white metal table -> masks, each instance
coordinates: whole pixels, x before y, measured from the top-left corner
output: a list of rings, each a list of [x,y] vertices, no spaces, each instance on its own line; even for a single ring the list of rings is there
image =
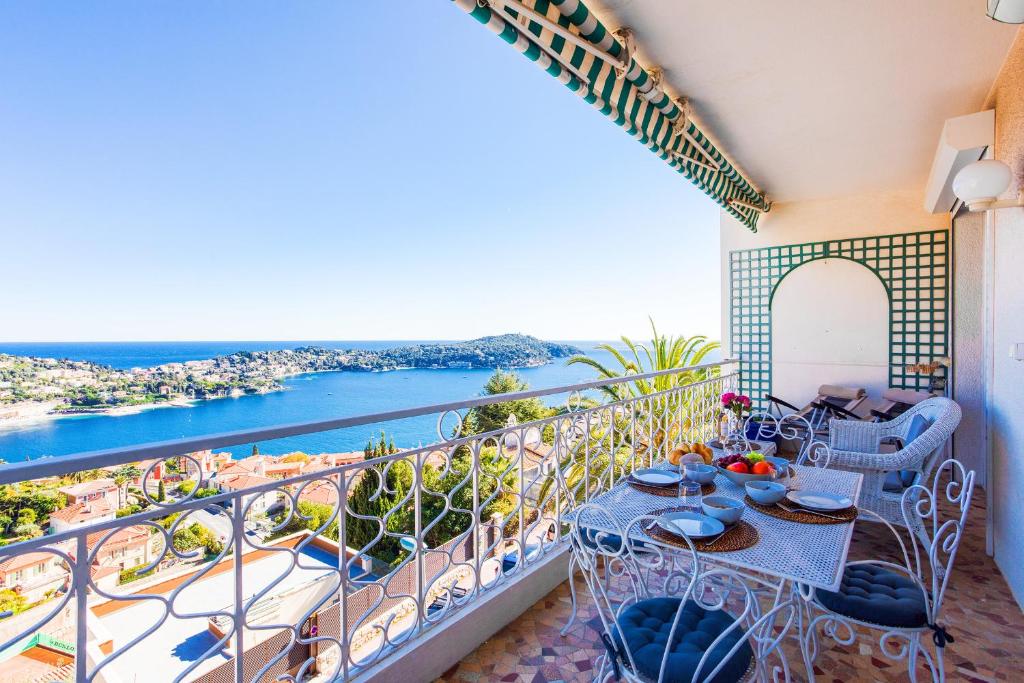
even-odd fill
[[[770,516],[748,507],[744,512],[743,519],[755,527],[760,535],[757,544],[747,549],[728,552],[700,552],[702,559],[744,570],[750,570],[779,578],[777,596],[782,595],[789,583],[794,594],[806,587],[835,592],[840,586],[851,542],[855,522],[836,524],[807,524],[788,521]],[[624,481],[589,502],[604,508],[621,528],[626,528],[633,519],[673,505],[674,498],[650,494],[632,487]],[[863,479],[860,473],[793,465],[796,476],[788,482],[795,488],[828,492],[845,495],[858,503]],[[744,489],[720,475],[715,478],[716,490],[713,494],[743,500],[745,493]],[[588,528],[615,533],[617,529],[609,528],[607,518],[583,510],[580,522]],[[798,636],[809,681],[814,681],[813,668],[802,645],[806,622],[804,610],[800,608],[798,618]],[[631,534],[639,540],[669,549],[675,548],[646,535],[637,525],[632,525]]]
[[[743,519],[755,527],[760,537],[757,544],[748,549],[729,552],[711,552],[699,553],[704,557],[719,563],[756,571],[827,591],[838,590],[851,541],[854,523],[838,524],[807,524],[788,521],[764,514],[748,507],[744,512]],[[589,502],[605,509],[621,528],[637,517],[671,506],[677,499],[646,493],[622,482]],[[835,493],[848,496],[857,503],[864,475],[858,473],[793,465],[797,477],[792,479],[792,485],[797,488]],[[715,478],[716,489],[715,494],[743,501],[746,491],[720,475]],[[581,523],[591,529],[614,532],[599,515],[584,513]],[[637,529],[634,535],[645,542],[664,545]]]

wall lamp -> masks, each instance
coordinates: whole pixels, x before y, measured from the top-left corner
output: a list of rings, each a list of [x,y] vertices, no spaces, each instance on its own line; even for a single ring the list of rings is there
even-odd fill
[[[1018,197],[1013,200],[997,200],[1010,186],[1013,179],[1013,173],[1009,167],[1001,161],[993,159],[978,160],[966,166],[957,173],[952,182],[952,189],[955,195],[965,203],[970,211],[974,212],[1013,207],[1024,207],[1024,191],[1018,189]]]

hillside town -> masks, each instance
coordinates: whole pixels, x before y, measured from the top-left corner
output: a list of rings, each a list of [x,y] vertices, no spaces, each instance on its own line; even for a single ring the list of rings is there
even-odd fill
[[[239,352],[214,358],[171,363],[145,368],[118,369],[82,360],[43,358],[0,354],[0,426],[70,414],[119,412],[146,406],[183,405],[189,401],[265,393],[284,389],[283,378],[307,373],[345,371],[386,371],[407,368],[443,369],[448,368],[516,368],[542,365],[581,352],[575,346],[543,341],[526,335],[506,334],[463,342],[420,344],[377,350],[354,349],[342,350],[311,346],[272,351]]]
[[[239,497],[244,510],[243,570],[251,580],[284,572],[288,578],[251,611],[256,622],[281,618],[284,594],[295,604],[308,605],[317,599],[331,570],[345,557],[353,601],[373,605],[377,595],[371,588],[380,577],[413,571],[414,565],[397,566],[357,541],[342,549],[335,534],[313,532],[339,505],[336,468],[399,451],[382,436],[375,447],[372,441],[364,451],[311,454],[296,452],[279,455],[261,454],[255,445],[250,456],[235,460],[230,453],[205,450],[166,460],[151,460],[0,487],[0,545],[96,526],[151,508],[154,500],[164,505],[280,484],[275,488]],[[178,511],[145,523],[127,524],[87,534],[85,543],[90,572],[89,606],[96,620],[89,641],[101,648],[123,641],[142,602],[116,600],[116,596],[167,592],[201,578],[212,592],[194,598],[199,603],[216,595],[215,583],[227,579],[204,579],[207,568],[232,559],[232,519],[237,512],[223,501],[192,510],[182,521]],[[68,562],[77,562],[79,551],[75,540],[51,542],[44,551],[20,553],[0,562],[0,640],[12,636],[38,615],[54,608],[71,590],[72,573]],[[14,677],[0,681],[29,680],[37,673],[45,680],[62,680],[75,660],[72,608],[64,607],[45,630],[28,637],[0,655]],[[481,545],[490,549],[484,561],[492,577],[515,568],[518,550],[501,542],[501,514],[481,526]],[[380,629],[372,624],[389,623],[398,630],[408,627],[409,614],[401,601],[390,601],[388,607],[360,631],[357,648],[373,649]],[[168,622],[161,632],[173,639],[178,634],[212,642],[222,626],[216,617],[206,625],[185,619]],[[533,430],[521,450],[523,464],[534,477],[552,449],[541,441],[539,430]],[[296,549],[304,564],[288,568],[287,555],[266,555],[266,547]],[[284,523],[290,495],[298,502],[298,511],[317,521]],[[458,557],[471,558],[476,551],[455,539],[440,545]],[[443,468],[446,462],[443,450],[427,454],[424,466]],[[349,479],[349,503],[357,493],[363,470]],[[284,479],[325,471],[304,486]],[[446,595],[431,593],[431,610],[442,609]],[[450,581],[465,582],[464,568],[452,567]],[[518,440],[506,443],[508,457],[520,457]],[[156,644],[145,651],[151,657],[167,655]],[[537,526],[533,535],[545,534],[547,527]],[[192,599],[178,596],[179,603]]]

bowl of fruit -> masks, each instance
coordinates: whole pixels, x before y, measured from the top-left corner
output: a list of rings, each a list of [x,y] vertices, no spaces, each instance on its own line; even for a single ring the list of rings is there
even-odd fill
[[[754,451],[743,454],[728,454],[717,459],[714,463],[725,477],[738,486],[744,487],[747,482],[754,481],[767,481],[774,480],[778,475],[775,465],[767,459],[761,452]]]

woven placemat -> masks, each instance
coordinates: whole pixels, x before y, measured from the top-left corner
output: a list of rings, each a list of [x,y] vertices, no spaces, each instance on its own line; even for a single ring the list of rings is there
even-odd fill
[[[667,486],[663,487],[646,485],[629,476],[627,483],[634,488],[643,492],[658,496],[675,498],[679,498],[679,487],[676,485]],[[716,484],[712,483],[701,485],[701,495],[711,495],[716,489]]]
[[[729,552],[741,550],[754,546],[759,540],[759,535],[755,527],[742,519],[717,538],[713,537],[706,540],[690,539],[698,552]],[[685,540],[678,536],[664,530],[655,524],[644,530],[649,536],[663,543],[683,548],[687,547]],[[668,507],[649,513],[655,516],[671,512],[686,511],[683,507]]]
[[[744,501],[750,507],[767,515],[788,521],[809,524],[843,524],[855,521],[858,514],[857,508],[853,506],[844,510],[830,512],[819,514],[807,511],[788,511],[776,505],[763,505],[752,500],[749,496],[745,496]],[[791,504],[795,510],[797,505]]]

